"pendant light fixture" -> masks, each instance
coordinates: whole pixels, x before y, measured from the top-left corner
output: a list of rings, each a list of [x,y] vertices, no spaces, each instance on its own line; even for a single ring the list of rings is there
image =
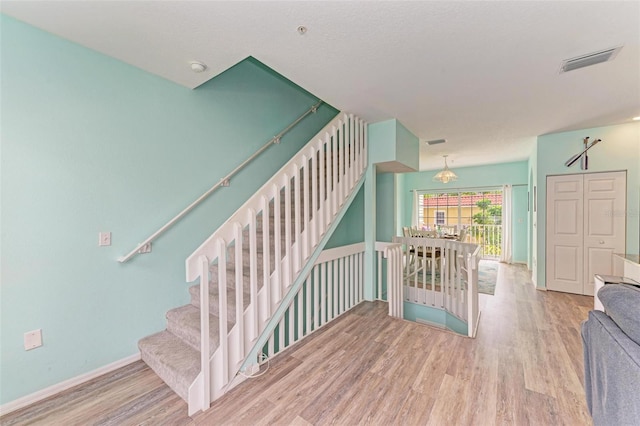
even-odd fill
[[[445,160],[445,166],[443,170],[436,174],[433,178],[434,181],[437,181],[445,184],[451,181],[453,181],[457,180],[457,175],[452,171],[448,168],[447,161],[447,155],[443,155],[443,156]]]

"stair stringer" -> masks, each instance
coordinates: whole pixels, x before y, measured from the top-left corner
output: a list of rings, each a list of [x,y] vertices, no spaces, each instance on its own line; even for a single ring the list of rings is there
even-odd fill
[[[229,362],[228,376],[230,380],[228,385],[224,386],[220,378],[224,376],[221,370],[222,362],[222,352],[220,348],[216,349],[210,359],[211,383],[210,389],[211,401],[215,400],[223,395],[232,388],[243,382],[246,378],[238,373],[242,371],[248,371],[258,364],[257,355],[266,342],[281,319],[290,303],[310,274],[313,266],[348,209],[362,186],[367,173],[363,172],[360,179],[354,186],[351,193],[335,215],[331,223],[293,282],[287,289],[285,294],[269,318],[261,320],[261,331],[256,339],[249,342],[252,348],[248,355],[238,363]],[[189,388],[189,415],[195,414],[202,405],[202,392],[198,392],[202,388],[203,376],[201,371]],[[258,304],[263,305],[270,303],[266,299],[267,292],[264,286],[258,293]],[[235,324],[228,335],[232,340],[239,341],[238,328]],[[271,276],[270,286],[278,285],[274,281],[276,277],[274,272]],[[251,312],[251,305],[245,310],[245,314]],[[230,354],[229,359],[237,358]],[[283,266],[287,259],[283,257]],[[229,345],[231,349],[238,345]],[[260,308],[260,312],[266,311]]]
[[[330,238],[333,234],[365,181],[366,175],[365,171],[342,206],[337,213],[327,230],[291,285],[259,335],[255,343],[247,356],[238,371],[250,368],[258,363],[258,354],[264,346],[280,321],[294,298],[299,291],[302,285],[308,278],[314,265]]]
[[[220,303],[220,341],[231,352],[225,352],[221,345],[216,349],[202,368],[211,370],[206,376],[198,374],[188,389],[189,414],[208,409],[211,401],[222,395],[240,380],[235,380],[241,367],[257,364],[246,362],[252,357],[244,357],[249,347],[257,354],[256,346],[266,326],[272,327],[274,313],[282,307],[283,296],[293,297],[291,287],[300,287],[301,276],[307,276],[319,254],[361,187],[367,166],[367,130],[365,122],[352,115],[341,113],[301,150],[270,180],[199,247],[186,261],[187,281],[209,282],[209,270],[201,264],[226,263],[225,247],[233,241],[237,244],[243,240],[242,230],[248,227],[251,231],[251,271],[256,270],[256,212],[274,211],[276,217],[281,217],[279,211],[293,211],[292,196],[295,201],[295,236],[293,217],[286,213],[280,226],[276,219],[273,230],[281,237],[273,239],[276,253],[286,253],[273,274],[266,276],[266,283],[260,288],[255,288],[256,276],[251,276],[251,302],[235,316],[248,326],[244,329],[236,324],[227,329],[228,322],[226,303]],[[300,195],[305,188],[313,188],[308,203],[305,197],[303,210],[312,209],[312,218],[305,214],[302,226],[305,230],[299,233],[298,217],[302,214]],[[219,278],[220,300],[226,300],[226,271],[221,267]],[[202,331],[202,347],[206,349],[209,336],[207,331]],[[201,285],[201,300],[205,301],[209,291]],[[266,296],[259,293],[266,288],[271,289]],[[267,207],[273,200],[273,210]],[[207,306],[206,302],[201,302],[200,306]],[[263,242],[266,249],[268,239]],[[284,243],[279,240],[284,236]]]

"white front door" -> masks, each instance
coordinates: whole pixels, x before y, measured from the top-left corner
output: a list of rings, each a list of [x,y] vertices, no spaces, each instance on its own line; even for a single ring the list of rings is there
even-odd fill
[[[547,203],[546,228],[547,254],[546,279],[547,288],[551,290],[583,294],[583,226],[583,175],[566,175],[564,176],[548,176],[547,181]]]
[[[626,172],[610,172],[574,175],[548,176],[547,184],[547,288],[551,290],[590,295],[594,294],[593,274],[611,275],[613,271],[613,253],[621,253],[625,251],[626,230]]]
[[[613,271],[613,253],[625,253],[626,229],[626,174],[622,172],[614,172],[610,173],[597,173],[584,175],[584,200],[585,204],[584,217],[584,261],[586,274],[583,294],[594,295],[594,274],[612,275]]]

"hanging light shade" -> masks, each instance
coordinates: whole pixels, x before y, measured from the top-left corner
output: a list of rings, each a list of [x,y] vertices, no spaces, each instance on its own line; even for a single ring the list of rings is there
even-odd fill
[[[446,157],[447,159],[447,155],[444,155],[445,162],[445,166],[443,170],[436,174],[433,178],[434,181],[437,181],[445,184],[451,181],[453,181],[457,180],[457,175],[452,171],[448,168],[447,162]]]

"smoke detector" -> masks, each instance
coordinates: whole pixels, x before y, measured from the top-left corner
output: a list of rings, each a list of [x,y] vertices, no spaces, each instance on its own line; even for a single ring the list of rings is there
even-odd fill
[[[204,72],[207,68],[206,64],[200,62],[194,61],[189,63],[192,71],[196,73],[200,73]]]
[[[560,73],[562,73],[597,64],[613,60],[616,56],[623,46],[620,46],[612,48],[594,52],[569,59],[564,60],[561,66]]]

